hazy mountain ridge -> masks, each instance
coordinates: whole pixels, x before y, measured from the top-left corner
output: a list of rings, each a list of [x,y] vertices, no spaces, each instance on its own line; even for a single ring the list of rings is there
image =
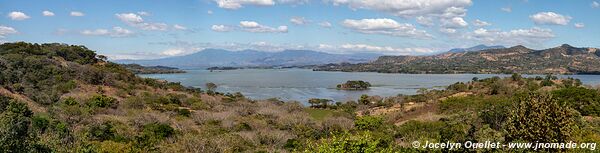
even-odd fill
[[[349,54],[333,54],[308,50],[286,50],[279,52],[269,52],[253,50],[233,51],[218,49],[205,49],[205,50],[189,55],[149,60],[115,60],[115,62],[120,63],[129,64],[133,63],[143,65],[158,65],[185,68],[214,67],[212,66],[232,66],[236,67],[253,66],[291,66],[312,65],[332,63],[340,63],[344,62],[353,63],[369,62],[376,59],[380,55],[378,54],[365,53]]]
[[[506,47],[499,45],[489,46],[481,44],[481,45],[474,46],[469,48],[455,48],[448,51],[450,53],[458,53],[467,52],[478,51],[490,49],[501,49],[506,48]]]
[[[595,48],[578,48],[565,44],[557,47],[540,50],[533,50],[520,45],[508,48],[488,49],[475,52],[466,52],[456,53],[448,52],[443,54],[428,56],[382,56],[373,62],[367,63],[322,66],[314,70],[335,71],[362,71],[392,73],[518,73],[541,74],[547,73],[570,74],[592,74],[600,73],[600,51]]]

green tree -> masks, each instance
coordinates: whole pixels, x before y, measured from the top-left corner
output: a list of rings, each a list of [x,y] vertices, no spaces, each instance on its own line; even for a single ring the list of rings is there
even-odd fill
[[[29,128],[30,126],[32,113],[24,103],[15,102],[14,100],[11,100],[6,108],[0,115],[0,152],[29,152],[30,146],[34,141],[31,136],[29,132]]]
[[[508,132],[507,139],[508,141],[521,140],[528,142],[542,142],[546,143],[561,142],[567,142],[571,136],[572,131],[576,128],[576,119],[577,113],[565,105],[561,105],[558,101],[549,94],[545,93],[538,93],[533,92],[520,95],[516,99],[516,104],[510,113],[507,122],[506,129]]]
[[[370,104],[369,97],[368,95],[364,94],[362,95],[361,95],[358,101],[361,105],[362,104],[366,105]]]

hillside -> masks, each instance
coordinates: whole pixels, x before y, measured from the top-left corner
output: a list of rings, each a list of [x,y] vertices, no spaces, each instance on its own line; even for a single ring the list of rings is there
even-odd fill
[[[258,100],[249,99],[238,93],[215,93],[216,84],[207,84],[207,89],[185,87],[177,83],[138,77],[121,65],[105,61],[104,57],[82,46],[59,44],[35,44],[19,42],[0,44],[0,152],[329,152],[443,152],[449,150],[413,148],[410,144],[415,141],[446,142],[491,141],[503,143],[514,142],[575,142],[600,143],[600,92],[596,89],[582,86],[580,81],[575,79],[558,79],[549,75],[544,78],[522,78],[518,73],[509,78],[496,77],[452,84],[443,90],[420,90],[418,95],[401,95],[383,98],[375,95],[364,95],[355,101],[337,102],[326,99],[312,99],[311,107],[306,107],[297,102],[284,102],[276,99]],[[548,152],[566,151],[571,152],[590,151],[584,149],[547,149]],[[499,152],[516,151],[512,149],[501,148],[489,150]],[[518,152],[534,151],[531,149],[517,149]],[[470,150],[462,149],[457,152],[465,152]]]
[[[122,64],[121,66],[131,71],[135,74],[161,74],[180,73],[185,73],[185,71],[181,70],[180,70],[177,68],[162,66],[142,66],[138,64]]]
[[[542,50],[535,50],[527,48],[523,46],[515,46],[510,48],[490,49],[474,52],[448,53],[430,56],[382,56],[372,62],[367,63],[336,65],[325,65],[314,69],[321,71],[360,71],[390,73],[497,73],[505,73],[544,74],[548,73],[561,74],[596,74],[600,73],[600,51],[595,48],[577,48],[566,44],[561,46]]]
[[[321,52],[306,50],[286,50],[278,52],[269,52],[252,50],[232,51],[217,49],[206,49],[196,53],[188,55],[149,60],[117,60],[114,62],[128,64],[133,63],[143,65],[158,65],[182,68],[196,68],[219,67],[248,67],[271,66],[296,66],[311,65],[346,62],[353,63],[368,62],[375,59],[380,55],[376,54],[332,54]]]

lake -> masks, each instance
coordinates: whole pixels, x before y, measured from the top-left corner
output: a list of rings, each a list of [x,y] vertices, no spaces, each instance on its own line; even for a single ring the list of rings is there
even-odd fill
[[[400,94],[415,94],[419,88],[443,88],[448,85],[458,82],[465,82],[470,81],[473,77],[477,77],[481,79],[495,76],[506,77],[511,76],[504,74],[395,74],[364,72],[336,72],[314,71],[307,69],[242,69],[238,70],[215,71],[211,72],[207,70],[186,70],[188,73],[170,74],[148,74],[139,76],[167,80],[173,82],[181,82],[182,85],[203,88],[207,82],[212,82],[218,85],[217,91],[234,93],[239,92],[248,97],[254,99],[259,99],[278,98],[286,101],[293,100],[305,103],[309,98],[322,98],[331,99],[338,101],[357,100],[362,94],[386,96],[392,96]],[[343,83],[348,80],[361,80],[370,82],[372,86],[369,90],[359,91],[355,91],[337,90],[335,85]],[[580,79],[584,84],[591,85],[596,85],[600,84],[600,75],[562,75],[561,78],[571,77]]]

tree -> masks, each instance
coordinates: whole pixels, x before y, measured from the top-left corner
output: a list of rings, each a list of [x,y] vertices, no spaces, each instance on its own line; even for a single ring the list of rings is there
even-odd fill
[[[369,98],[369,96],[365,94],[361,95],[361,96],[358,101],[358,102],[362,104],[367,105],[370,103]]]
[[[537,93],[531,92],[518,96],[516,103],[517,104],[512,110],[507,121],[506,130],[508,131],[507,140],[509,141],[522,140],[528,142],[542,142],[546,143],[563,142],[567,142],[572,132],[576,126],[576,119],[577,113],[565,105],[561,105],[557,100],[547,93]]]
[[[30,126],[32,113],[24,103],[20,103],[13,100],[11,100],[6,108],[0,115],[0,152],[26,152],[30,149],[30,145],[34,144],[34,140],[30,137],[29,128]]]

